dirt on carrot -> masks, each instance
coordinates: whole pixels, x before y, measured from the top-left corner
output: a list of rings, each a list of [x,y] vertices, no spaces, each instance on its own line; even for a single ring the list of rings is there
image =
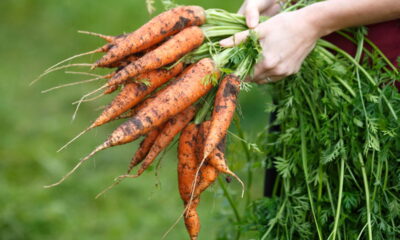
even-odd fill
[[[97,61],[94,66],[99,67],[110,64],[127,56],[128,55],[142,51],[158,43],[190,26],[199,26],[205,23],[205,12],[203,8],[196,6],[181,6],[162,13],[151,20],[137,30],[129,34],[125,35],[113,42],[116,45],[108,51],[107,54]]]
[[[120,84],[125,81],[129,78],[134,77],[139,74],[145,72],[157,69],[166,65],[173,63],[178,60],[183,56],[199,46],[203,43],[204,37],[203,31],[197,26],[193,26],[185,29],[180,32],[161,45],[157,48],[147,53],[142,57],[130,64],[125,67],[111,78],[107,83],[109,86],[113,85]]]

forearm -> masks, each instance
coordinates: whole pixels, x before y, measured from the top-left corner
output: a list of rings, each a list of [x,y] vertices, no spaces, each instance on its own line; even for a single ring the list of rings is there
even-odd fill
[[[320,2],[309,6],[299,10],[309,22],[315,26],[320,36],[324,36],[341,29],[349,27],[371,24],[395,19],[400,18],[400,0],[327,0],[329,1]]]

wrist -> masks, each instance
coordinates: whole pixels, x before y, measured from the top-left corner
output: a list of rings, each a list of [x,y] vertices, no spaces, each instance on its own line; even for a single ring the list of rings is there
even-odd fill
[[[329,1],[324,1],[326,2],[321,2],[313,4],[298,10],[304,20],[306,24],[310,25],[313,30],[315,35],[319,38],[327,35],[340,29],[341,28],[336,26],[333,20],[334,18],[331,10],[332,6],[329,6]]]

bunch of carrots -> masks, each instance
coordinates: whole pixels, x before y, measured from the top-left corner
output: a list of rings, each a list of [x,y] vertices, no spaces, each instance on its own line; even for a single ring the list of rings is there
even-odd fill
[[[135,178],[141,175],[154,161],[157,157],[172,141],[180,133],[178,152],[178,170],[179,192],[185,206],[184,220],[191,239],[197,239],[199,232],[200,222],[196,209],[199,203],[201,193],[215,181],[219,173],[229,174],[238,180],[244,189],[244,185],[237,175],[230,170],[224,156],[225,142],[227,132],[235,112],[237,98],[240,90],[247,86],[243,80],[250,74],[259,56],[260,48],[254,35],[248,41],[234,48],[224,49],[218,46],[218,40],[246,29],[244,17],[215,9],[205,10],[198,6],[179,6],[166,11],[155,17],[134,32],[117,36],[111,36],[81,31],[81,33],[97,36],[107,41],[106,44],[92,51],[71,57],[49,68],[38,78],[34,82],[51,72],[72,67],[111,68],[117,69],[104,76],[93,75],[93,79],[63,85],[44,91],[45,92],[59,88],[103,79],[107,79],[106,83],[82,97],[77,103],[78,107],[88,97],[99,91],[103,91],[97,98],[118,90],[118,94],[91,125],[60,149],[61,150],[88,131],[117,119],[127,119],[114,130],[108,138],[87,156],[80,160],[75,167],[57,182],[44,187],[53,187],[60,184],[96,153],[107,148],[132,142],[143,136],[144,138],[129,164],[127,173],[115,179],[114,183],[107,190],[119,183],[123,178]],[[105,54],[94,63],[79,63],[60,65],[78,57],[101,52]],[[132,175],[131,170],[139,165],[137,173]],[[214,98],[214,105],[208,103]]]

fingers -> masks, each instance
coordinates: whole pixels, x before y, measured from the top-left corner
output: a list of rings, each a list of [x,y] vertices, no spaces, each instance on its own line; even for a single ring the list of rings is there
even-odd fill
[[[239,33],[238,33],[233,36],[226,39],[220,41],[220,45],[223,47],[232,47],[239,44],[247,39],[248,35],[249,35],[249,31],[244,31]]]
[[[260,14],[259,12],[259,8],[257,5],[256,1],[249,1],[246,5],[244,12],[244,13],[246,17],[246,23],[249,28],[254,28],[258,25],[259,21]]]

